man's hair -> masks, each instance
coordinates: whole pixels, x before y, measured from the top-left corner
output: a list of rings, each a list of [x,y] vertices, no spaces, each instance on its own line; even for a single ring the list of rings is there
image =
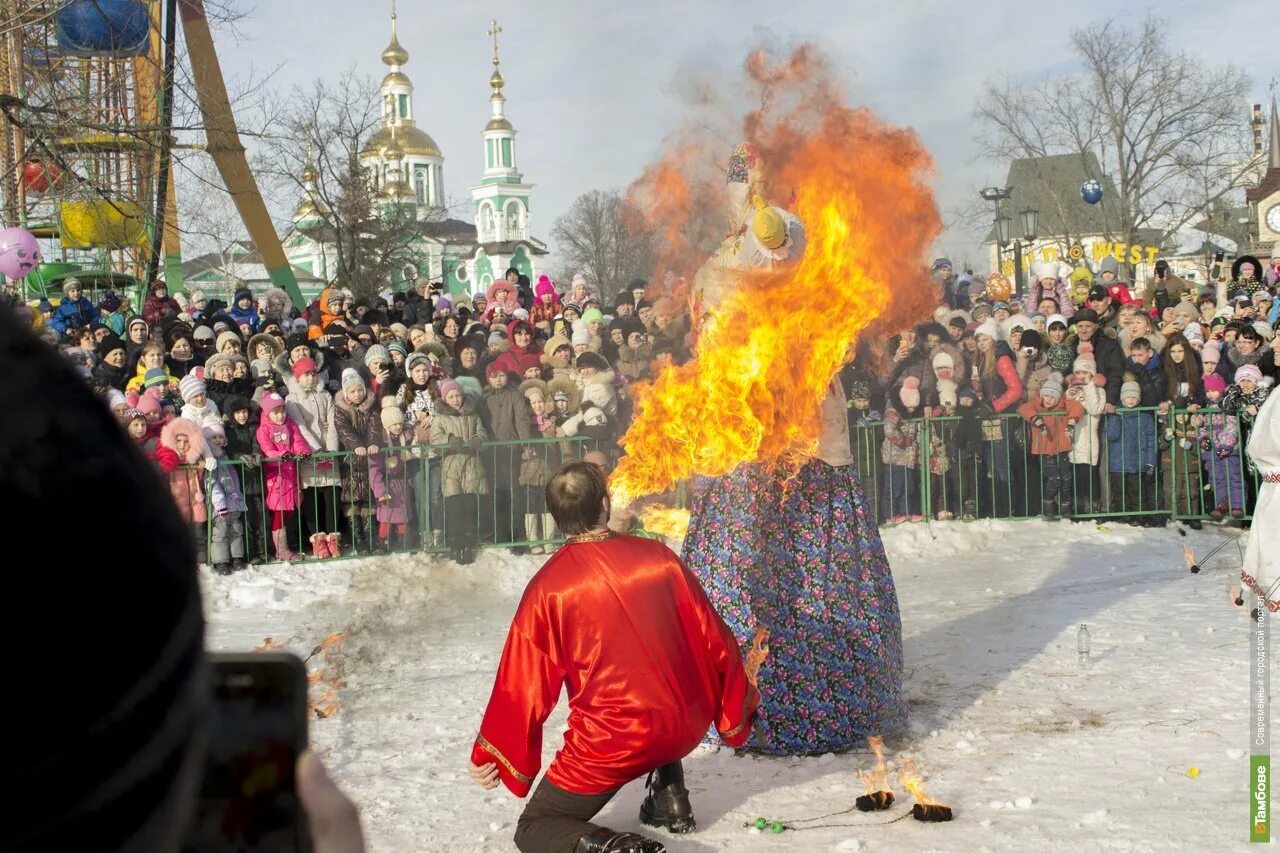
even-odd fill
[[[585,462],[572,462],[561,468],[551,479],[545,488],[545,497],[548,508],[561,531],[567,535],[576,535],[586,532],[596,525],[600,517],[602,505],[607,496],[607,486],[604,472],[599,466]]]
[[[1153,349],[1150,340],[1144,337],[1140,337],[1133,340],[1130,345],[1130,351],[1138,350],[1137,351]]]

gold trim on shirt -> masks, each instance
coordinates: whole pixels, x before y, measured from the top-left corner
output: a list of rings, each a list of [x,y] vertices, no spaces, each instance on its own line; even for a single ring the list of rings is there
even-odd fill
[[[504,755],[498,750],[482,735],[478,735],[477,739],[480,746],[496,758],[505,768],[509,773],[521,782],[527,785],[532,784],[533,778],[520,773]]]

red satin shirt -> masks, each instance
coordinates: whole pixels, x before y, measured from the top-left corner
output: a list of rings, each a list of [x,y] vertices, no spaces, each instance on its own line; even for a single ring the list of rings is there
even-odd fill
[[[567,686],[570,710],[564,744],[549,767],[546,778],[562,789],[583,795],[610,792],[655,768],[686,756],[714,723],[726,743],[736,746],[746,741],[760,696],[746,677],[738,643],[710,603],[696,578],[673,552],[658,541],[625,535],[601,534],[570,541],[530,580],[513,620],[471,760],[478,765],[496,762],[504,784],[517,796],[526,796],[541,766],[543,724],[558,701],[562,685]]]

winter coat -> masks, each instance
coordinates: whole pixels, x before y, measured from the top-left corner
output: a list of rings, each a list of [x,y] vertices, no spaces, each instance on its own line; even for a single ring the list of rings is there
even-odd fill
[[[192,373],[198,368],[202,366],[202,361],[198,358],[194,356],[187,359],[179,359],[171,355],[166,355],[164,359],[166,368],[170,375],[179,380]]]
[[[1227,414],[1218,413],[1193,417],[1193,423],[1198,423],[1198,437],[1204,455],[1206,459],[1213,455],[1223,458],[1239,455],[1240,433],[1237,417]]]
[[[1130,359],[1126,365],[1127,372],[1132,373],[1141,389],[1140,408],[1154,408],[1168,399],[1168,381],[1160,355],[1156,351],[1146,365],[1138,365]]]
[[[128,373],[124,367],[117,368],[110,365],[105,362],[101,362],[93,368],[93,385],[98,388],[124,391],[129,377]]]
[[[1122,409],[1104,418],[1104,427],[1108,444],[1108,468],[1111,473],[1142,474],[1153,472],[1157,462],[1157,447],[1155,421],[1152,413],[1126,409]]]
[[[200,427],[191,421],[179,418],[171,421],[163,427],[156,451],[156,457],[168,483],[170,491],[181,515],[189,523],[203,523],[208,520],[203,485],[205,470],[199,466],[208,451]],[[187,436],[188,448],[185,457],[180,457],[174,447],[175,440],[179,434]]]
[[[1257,366],[1264,377],[1270,377],[1275,381],[1280,373],[1276,366],[1272,351],[1264,341],[1261,346],[1249,355],[1244,355],[1234,345],[1226,349],[1224,356],[1220,361],[1217,372],[1222,376],[1228,386],[1235,382],[1235,373],[1240,367],[1250,364]]]
[[[180,416],[195,423],[202,428],[211,424],[220,425],[222,421],[218,407],[206,395],[206,400],[202,408],[197,408],[189,403],[182,405]]]
[[[86,326],[99,315],[92,302],[82,295],[78,300],[72,301],[65,298],[54,311],[50,320],[50,324],[60,338],[65,337],[68,331]]]
[[[1155,310],[1162,311],[1164,307],[1176,306],[1181,300],[1183,293],[1194,288],[1193,284],[1178,276],[1168,275],[1163,282],[1158,281],[1153,275],[1148,281],[1142,297],[1144,310],[1150,311]],[[1161,286],[1166,290],[1168,301],[1166,306],[1157,305],[1157,293]]]
[[[255,388],[252,379],[246,376],[226,382],[211,379],[206,375],[205,383],[207,398],[216,404],[220,411],[224,408],[227,398],[237,395],[252,399],[255,392]]]
[[[1032,426],[1030,430],[1032,455],[1053,455],[1070,452],[1073,448],[1073,439],[1072,428],[1079,423],[1085,413],[1083,406],[1078,402],[1063,397],[1058,400],[1055,405],[1046,407],[1042,398],[1024,403],[1017,411]],[[1035,423],[1038,418],[1044,429]]]
[[[1084,414],[1075,428],[1072,444],[1070,461],[1074,464],[1097,466],[1099,460],[1101,447],[1100,428],[1107,402],[1105,392],[1095,382],[1082,385],[1071,385],[1066,392],[1063,398],[1081,405]]]
[[[1238,416],[1241,422],[1246,428],[1251,426],[1257,416],[1247,411],[1250,406],[1255,406],[1259,413],[1269,394],[1271,389],[1262,385],[1257,385],[1252,393],[1246,395],[1238,384],[1232,384],[1227,388],[1220,405],[1224,412]]]
[[[310,453],[310,448],[295,423],[287,418],[282,425],[273,424],[264,412],[256,433],[257,442],[264,458],[263,471],[265,486],[265,502],[267,509],[275,511],[289,511],[297,509],[301,501],[298,480],[298,463],[280,458],[286,453],[296,456]]]
[[[212,507],[215,515],[234,512],[246,512],[247,506],[240,482],[240,466],[231,463],[224,459],[219,459],[217,468],[210,474],[210,491]]]
[[[629,346],[619,347],[616,367],[618,371],[630,384],[650,377],[651,347],[647,343],[639,349],[634,349]]]
[[[376,517],[379,522],[391,524],[406,524],[409,520],[409,506],[412,478],[407,462],[412,456],[412,452],[407,449],[413,441],[413,432],[405,429],[398,438],[386,435],[387,446],[385,451],[369,458],[369,469],[372,492],[376,503]]]
[[[263,479],[260,464],[261,452],[256,439],[257,427],[254,422],[257,413],[251,413],[250,420],[242,426],[230,419],[223,420],[224,431],[227,439],[226,458],[237,462],[245,496],[261,496],[263,492]]]
[[[162,316],[167,310],[172,311],[175,316],[182,313],[182,308],[175,299],[170,296],[160,298],[153,292],[148,295],[143,305],[142,316],[149,326],[154,327],[158,324]]]
[[[260,316],[255,308],[242,309],[237,305],[233,305],[228,309],[227,314],[238,326],[247,325],[253,333],[257,332],[261,322]]]
[[[431,422],[431,444],[448,445],[448,449],[443,451],[441,470],[443,497],[448,497],[466,494],[489,494],[489,489],[482,465],[474,447],[487,438],[487,434],[479,416],[475,412],[475,403],[469,399],[465,399],[460,409],[454,409],[442,400],[437,403],[437,413]]]
[[[334,398],[334,423],[342,451],[349,451],[372,446],[383,447],[383,434],[378,403],[370,393],[359,406],[351,404],[342,393]],[[342,499],[346,504],[369,503],[373,498],[371,487],[368,457],[351,453],[344,458],[342,468]]]
[[[1046,354],[1038,353],[1034,360],[1027,360],[1021,352],[1015,355],[1018,369],[1023,388],[1023,400],[1034,403],[1038,401],[1040,389],[1053,371]]]
[[[993,356],[996,360],[996,369],[990,377],[978,377],[983,401],[997,414],[1013,409],[1022,400],[1022,387],[1011,348],[1003,341],[997,341],[994,346]]]
[[[1069,323],[1076,309],[1071,299],[1069,283],[1059,277],[1057,285],[1046,290],[1040,282],[1036,281],[1030,284],[1028,291],[1023,298],[1026,315],[1031,315],[1037,313],[1039,303],[1045,298],[1052,298],[1058,303],[1058,311]]]
[[[290,420],[295,423],[309,446],[311,454],[324,454],[338,452],[339,444],[334,418],[334,398],[327,393],[318,382],[314,391],[304,391],[290,373],[286,378],[289,393],[285,400],[285,408]],[[300,480],[303,488],[333,487],[340,484],[337,468],[337,459],[311,459],[300,464]]]
[[[1105,377],[1105,395],[1108,403],[1114,407],[1120,406],[1120,390],[1122,385],[1126,359],[1118,343],[1114,340],[1100,333],[1096,333],[1090,342],[1092,346],[1098,374]],[[1078,356],[1080,341],[1078,337],[1072,339],[1074,352]]]
[[[511,441],[526,440],[534,437],[531,412],[527,401],[517,388],[509,384],[501,390],[486,388],[484,394],[484,407],[482,417],[491,441]]]
[[[313,349],[310,356],[315,363],[318,382],[318,388],[326,389],[331,392],[340,391],[341,367],[335,368],[332,351]],[[268,393],[276,387],[281,387],[287,392],[290,387],[289,382],[294,382],[289,353],[283,351],[271,362],[274,375],[265,385],[258,381],[259,388],[254,395],[255,402],[261,402],[261,394]]]
[[[612,424],[616,423],[619,411],[615,372],[611,370],[600,371],[589,377],[579,379],[579,387],[581,398],[581,405],[584,410],[589,405],[599,408]]]
[[[914,414],[901,412],[897,406],[890,406],[884,415],[884,437],[881,448],[881,459],[884,464],[917,469],[919,462],[919,432],[921,422],[917,419],[923,417],[923,410],[918,408]]]
[[[531,367],[540,369],[542,352],[535,340],[528,348],[521,348],[512,343],[507,351],[499,354],[494,363],[501,369],[523,379],[525,371]]]

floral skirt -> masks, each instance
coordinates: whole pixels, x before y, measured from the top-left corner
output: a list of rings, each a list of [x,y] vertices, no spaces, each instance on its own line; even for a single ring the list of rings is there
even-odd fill
[[[770,629],[769,654],[758,674],[763,704],[748,748],[774,755],[814,754],[858,748],[867,736],[891,734],[905,727],[907,714],[902,692],[902,647],[900,618],[895,589],[873,510],[867,503],[853,466],[835,467],[813,459],[788,483],[749,464],[714,482],[696,501],[683,549],[684,559],[700,580],[717,610],[737,636],[745,656],[758,627]],[[713,730],[707,740],[718,742]]]

